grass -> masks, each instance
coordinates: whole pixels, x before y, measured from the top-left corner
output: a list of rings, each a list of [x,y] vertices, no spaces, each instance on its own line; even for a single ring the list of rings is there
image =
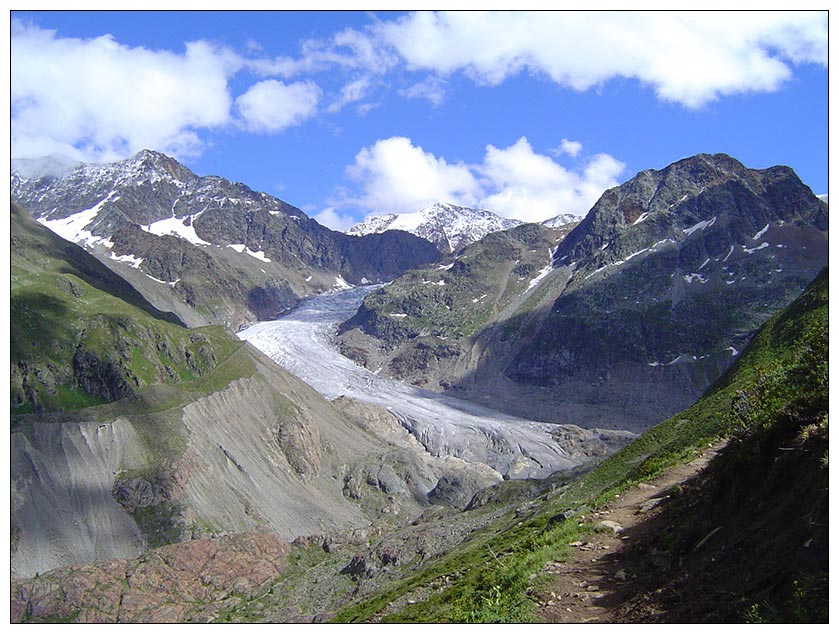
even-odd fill
[[[35,412],[76,410],[97,405],[155,385],[193,382],[211,371],[217,363],[229,357],[242,344],[218,326],[187,330],[169,314],[162,313],[150,305],[128,284],[80,248],[58,238],[13,205],[12,209],[11,298],[11,399],[13,415]]]

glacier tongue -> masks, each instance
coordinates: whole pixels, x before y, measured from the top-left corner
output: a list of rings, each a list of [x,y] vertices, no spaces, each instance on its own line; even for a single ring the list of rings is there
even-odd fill
[[[497,412],[479,405],[380,377],[343,356],[329,343],[336,325],[354,314],[364,296],[376,287],[369,286],[314,297],[289,314],[275,321],[258,323],[240,332],[238,336],[252,344],[283,367],[309,384],[329,400],[344,396],[385,407],[435,456],[450,455],[472,462],[487,464],[506,478],[544,477],[555,471],[572,468],[596,456],[612,451],[632,437],[628,432],[608,432],[525,420]]]

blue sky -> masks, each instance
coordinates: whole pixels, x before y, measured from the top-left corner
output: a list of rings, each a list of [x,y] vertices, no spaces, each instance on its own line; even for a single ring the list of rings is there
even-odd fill
[[[534,221],[565,212],[584,214],[605,190],[648,168],[658,168],[699,152],[727,152],[751,168],[789,164],[818,195],[828,191],[827,13],[743,12],[456,13],[284,12],[33,12],[11,12],[11,129],[13,158],[61,154],[85,161],[113,161],[149,147],[174,156],[200,175],[217,174],[279,197],[333,228],[344,228],[371,213],[410,212],[437,201],[482,207],[505,216]]]

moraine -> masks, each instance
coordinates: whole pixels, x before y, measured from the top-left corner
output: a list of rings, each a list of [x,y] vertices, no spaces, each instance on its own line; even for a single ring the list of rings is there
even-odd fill
[[[240,332],[238,336],[252,344],[284,368],[296,375],[330,400],[343,396],[384,407],[397,416],[401,423],[433,456],[450,455],[467,461],[487,464],[506,478],[544,477],[555,471],[569,469],[619,448],[633,436],[627,432],[582,429],[572,425],[558,425],[520,419],[465,401],[380,377],[343,356],[331,344],[331,337],[339,324],[354,314],[365,296],[378,286],[367,286],[313,297],[280,319],[256,324]]]

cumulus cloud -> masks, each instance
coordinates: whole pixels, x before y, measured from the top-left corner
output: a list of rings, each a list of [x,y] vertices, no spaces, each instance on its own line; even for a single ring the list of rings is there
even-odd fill
[[[391,137],[364,148],[356,155],[354,164],[347,169],[348,177],[361,184],[362,195],[344,202],[362,206],[376,212],[411,212],[439,201],[461,201],[465,204],[474,204],[480,192],[480,187],[470,168],[462,163],[449,163],[443,158],[439,158],[412,143],[410,139],[403,137]]]
[[[358,197],[347,196],[335,206],[348,205],[359,206],[372,213],[413,212],[436,202],[446,202],[487,209],[505,217],[531,222],[540,222],[561,213],[585,214],[605,190],[618,184],[617,179],[624,170],[624,164],[607,154],[597,154],[576,166],[575,170],[567,169],[546,155],[535,152],[525,136],[507,148],[487,147],[481,164],[450,163],[445,159],[414,145],[410,139],[401,136],[377,141],[357,154],[354,164],[347,169],[348,176],[360,184],[362,192]]]
[[[200,154],[205,149],[205,132],[237,123],[251,133],[277,133],[314,115],[322,92],[311,80],[285,84],[274,79],[256,83],[234,100],[230,87],[230,78],[248,67],[249,61],[229,49],[203,41],[187,42],[182,53],[122,45],[109,35],[88,39],[59,37],[58,33],[14,20],[12,26],[11,55],[11,101],[12,155],[16,157],[36,157],[56,154],[83,161],[96,162],[121,159],[143,148],[152,148],[183,158]]]
[[[336,231],[344,231],[354,225],[358,222],[355,218],[349,215],[342,215],[333,207],[326,207],[320,212],[314,215],[313,218],[322,225]]]
[[[286,84],[277,80],[265,80],[253,85],[243,94],[236,99],[236,105],[247,129],[254,132],[277,133],[289,127],[300,123],[314,114],[321,94],[320,88],[312,81],[305,81]]]
[[[506,217],[518,219],[527,222],[540,222],[561,213],[585,214],[605,190],[618,184],[617,178],[623,171],[625,166],[621,162],[606,154],[598,154],[581,166],[581,171],[569,170],[545,155],[534,152],[527,138],[523,137],[508,148],[500,149],[491,145],[487,146],[484,162],[475,169],[482,175],[486,194],[479,202],[480,206]]]
[[[182,156],[199,153],[203,145],[196,130],[221,126],[228,122],[231,102],[227,79],[240,67],[237,58],[227,50],[202,42],[188,42],[182,54],[121,45],[110,35],[89,39],[61,38],[53,31],[27,26],[15,21],[13,25],[11,56],[12,153],[16,156],[40,156],[55,153],[82,160],[109,160],[123,157],[145,147],[150,147]]]
[[[709,12],[462,12],[416,13],[374,26],[378,37],[395,49],[411,69],[428,70],[445,75],[460,71],[481,84],[496,85],[524,70],[549,77],[553,82],[582,92],[615,77],[633,78],[653,87],[660,99],[698,108],[724,95],[753,91],[776,91],[791,75],[790,63],[810,62],[827,66],[827,12]]]

